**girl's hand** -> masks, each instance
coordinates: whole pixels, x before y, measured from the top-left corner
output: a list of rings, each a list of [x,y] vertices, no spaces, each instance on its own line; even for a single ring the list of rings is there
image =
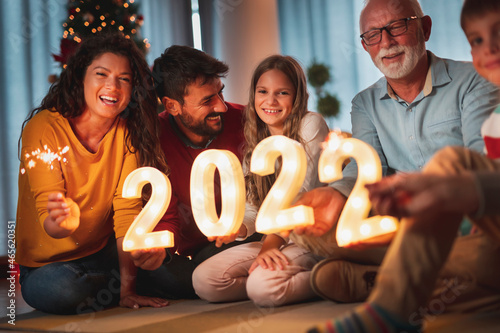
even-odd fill
[[[288,260],[284,254],[278,249],[274,248],[261,252],[252,264],[249,270],[249,275],[259,266],[265,269],[273,270],[276,268],[280,270],[284,269],[287,264],[288,266]]]
[[[125,307],[136,309],[147,306],[157,308],[164,307],[170,304],[168,301],[164,299],[156,297],[150,297],[142,296],[135,294],[128,294],[120,297],[120,306]]]
[[[63,238],[70,235],[78,228],[80,221],[80,210],[77,204],[71,198],[65,198],[63,194],[59,192],[49,193],[48,198],[47,209],[49,214],[44,223],[44,229],[52,238]]]

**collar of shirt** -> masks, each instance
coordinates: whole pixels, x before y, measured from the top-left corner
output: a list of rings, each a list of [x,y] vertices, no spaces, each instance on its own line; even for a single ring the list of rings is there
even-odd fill
[[[212,136],[208,141],[205,146],[198,146],[192,143],[186,135],[181,131],[176,122],[173,115],[169,115],[169,121],[174,131],[174,132],[184,144],[188,147],[195,149],[204,149],[208,148],[208,147],[216,137],[217,136]]]
[[[452,80],[445,65],[444,61],[438,58],[431,52],[427,51],[429,56],[430,64],[427,74],[426,79],[423,90],[423,94],[422,98],[428,96],[432,91],[434,86],[440,86],[448,83]],[[380,98],[381,99],[387,96],[399,102],[399,98],[386,80],[386,91],[382,90]]]

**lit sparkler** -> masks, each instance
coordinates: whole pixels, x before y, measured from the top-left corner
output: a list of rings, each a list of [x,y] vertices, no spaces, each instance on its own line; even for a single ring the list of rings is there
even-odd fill
[[[44,150],[39,149],[35,150],[30,153],[25,153],[25,158],[27,162],[26,164],[29,169],[36,167],[37,161],[38,160],[48,165],[52,171],[54,167],[53,162],[56,161],[61,161],[66,164],[67,160],[65,157],[61,156],[69,151],[68,145],[63,148],[58,148],[57,152],[54,152],[44,144]],[[20,170],[22,175],[27,171],[23,168]]]

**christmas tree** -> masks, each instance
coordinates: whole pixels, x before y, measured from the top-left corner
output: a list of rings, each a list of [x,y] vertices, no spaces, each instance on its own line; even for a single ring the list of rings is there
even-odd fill
[[[149,46],[147,39],[141,38],[140,29],[143,23],[143,16],[138,13],[138,7],[134,0],[68,0],[68,19],[63,23],[64,31],[60,46],[60,54],[57,55],[53,54],[54,59],[64,67],[69,58],[76,50],[81,41],[91,35],[104,31],[114,31],[123,33],[125,37],[130,38],[136,43],[138,47],[146,53]]]

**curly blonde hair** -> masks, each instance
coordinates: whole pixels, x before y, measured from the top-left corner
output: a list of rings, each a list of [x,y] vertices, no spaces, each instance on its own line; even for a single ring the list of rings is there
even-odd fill
[[[270,70],[277,69],[286,75],[294,87],[296,92],[291,113],[286,119],[283,126],[283,135],[299,142],[303,145],[303,141],[299,134],[300,124],[307,111],[308,94],[306,77],[300,64],[292,56],[272,55],[263,60],[257,67],[253,73],[249,95],[249,101],[245,109],[244,135],[246,140],[243,163],[250,171],[250,160],[254,149],[259,142],[271,135],[267,126],[258,116],[255,107],[255,93],[257,82],[263,74]],[[247,200],[256,206],[260,206],[273,184],[279,172],[279,167],[275,173],[267,176],[259,176],[250,172],[245,176],[245,180],[247,192]]]

